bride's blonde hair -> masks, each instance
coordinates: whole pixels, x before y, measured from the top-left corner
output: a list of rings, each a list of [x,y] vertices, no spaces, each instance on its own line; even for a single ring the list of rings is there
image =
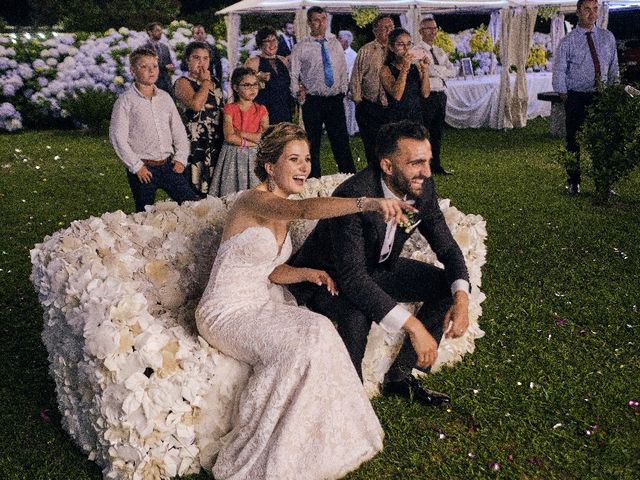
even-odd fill
[[[263,182],[268,178],[268,174],[265,168],[265,163],[270,163],[275,164],[289,142],[297,140],[303,140],[308,143],[308,139],[304,130],[299,126],[292,123],[283,122],[268,127],[262,135],[257,148],[256,161],[254,172],[260,181]]]

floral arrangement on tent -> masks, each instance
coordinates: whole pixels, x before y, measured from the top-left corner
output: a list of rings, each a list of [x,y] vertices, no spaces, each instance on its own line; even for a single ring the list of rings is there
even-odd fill
[[[474,29],[468,29],[453,36],[452,40],[455,45],[455,50],[450,56],[451,60],[457,68],[462,58],[471,58],[475,75],[484,75],[492,73],[497,63],[493,50],[494,46],[491,38],[486,27],[483,25]]]
[[[460,58],[471,58],[475,75],[482,75],[489,74],[500,65],[500,41],[493,42],[486,28],[482,25],[475,29],[469,29],[450,36],[455,47],[454,52],[450,54],[450,60],[458,67]],[[529,56],[531,63],[526,66],[532,70],[549,70],[551,66],[548,61],[551,56],[551,38],[549,34],[534,32],[533,43]]]
[[[372,7],[368,8],[357,8],[353,9],[352,13],[352,17],[358,27],[363,28],[372,23],[375,18],[379,15],[379,9],[376,7]]]
[[[132,480],[152,478],[161,479],[198,472],[201,467],[209,468],[229,428],[236,396],[246,383],[248,366],[215,350],[196,334],[193,312],[204,289],[221,235],[227,212],[237,198],[236,194],[221,199],[212,197],[180,206],[170,201],[148,207],[146,212],[128,215],[120,211],[71,223],[70,227],[47,237],[31,251],[32,279],[44,311],[43,340],[46,346],[63,426],[80,448],[103,468],[104,479]],[[463,355],[474,352],[474,340],[484,335],[477,322],[482,312],[481,269],[486,260],[486,224],[480,215],[465,215],[444,199],[439,202],[447,223],[462,250],[471,277],[470,326],[464,337],[442,340],[435,369],[460,361]],[[363,365],[366,390],[373,396],[402,337],[388,335],[377,324],[371,331]],[[347,175],[333,175],[307,181],[303,197],[328,196]],[[402,255],[437,264],[437,259],[422,237],[415,233],[407,243]],[[299,247],[315,222],[296,222],[291,234],[294,248]]]
[[[529,52],[529,55],[526,64],[526,68],[531,68],[535,71],[538,70],[538,71],[547,65],[547,53],[543,46],[538,44],[533,44]]]
[[[456,47],[452,38],[448,33],[441,29],[438,29],[434,43],[437,47],[441,48],[444,52],[450,55],[456,51]]]

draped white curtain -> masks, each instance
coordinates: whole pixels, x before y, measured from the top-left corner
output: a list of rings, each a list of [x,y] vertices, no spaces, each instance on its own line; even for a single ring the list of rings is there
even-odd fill
[[[500,40],[501,21],[500,20],[501,11],[497,10],[491,12],[489,24],[488,28],[488,32],[492,39],[494,44]]]
[[[598,17],[596,21],[596,25],[601,28],[606,29],[608,25],[609,11],[609,4],[600,4],[598,11]]]
[[[537,13],[537,8],[515,8],[510,9],[503,9],[501,16],[502,22],[500,49],[500,54],[503,67],[501,73],[499,97],[498,101],[499,109],[502,113],[499,117],[499,128],[525,127],[527,122],[527,110],[528,98],[526,80],[526,63],[532,42],[533,34]],[[517,70],[513,93],[511,90],[509,74],[509,68],[513,64]]]
[[[419,32],[420,24],[422,17],[421,7],[419,6],[411,6],[407,12],[400,15],[400,19],[401,27],[408,31],[411,36],[414,43],[421,41],[421,37]]]
[[[309,30],[306,15],[306,9],[304,8],[296,11],[294,21],[294,27],[296,38],[300,41],[309,34]]]
[[[565,19],[564,14],[558,12],[553,18],[551,22],[551,28],[550,32],[551,38],[551,50],[553,55],[555,55],[555,52],[560,41],[565,35]]]
[[[225,16],[225,23],[227,31],[227,58],[229,62],[229,76],[231,74],[238,64],[240,56],[239,54],[240,48],[239,37],[240,39],[240,15],[232,13]],[[230,85],[228,94],[232,96],[231,88]]]

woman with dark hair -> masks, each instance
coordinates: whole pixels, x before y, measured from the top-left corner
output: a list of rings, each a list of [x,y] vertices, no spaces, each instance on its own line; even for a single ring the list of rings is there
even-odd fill
[[[397,28],[390,33],[388,38],[386,59],[380,73],[380,79],[383,87],[387,93],[389,122],[394,122],[405,120],[411,120],[421,124],[422,120],[420,99],[428,97],[430,91],[430,86],[427,68],[429,63],[429,56],[425,56],[415,64],[413,55],[410,51],[413,45],[411,37],[407,31],[401,28]]]
[[[222,110],[223,96],[221,88],[216,79],[211,77],[209,67],[210,57],[210,51],[207,45],[201,42],[193,42],[187,45],[184,54],[184,60],[188,68],[188,75],[176,80],[174,87],[176,99],[186,108],[184,114],[187,134],[191,143],[189,162],[186,173],[196,191],[203,197],[208,194],[213,173],[222,144]]]
[[[229,211],[209,281],[195,313],[198,333],[216,349],[249,365],[251,369],[247,383],[239,398],[230,433],[225,437],[213,468],[215,479],[294,479],[319,480],[341,478],[382,449],[383,432],[343,343],[334,326],[327,318],[286,300],[283,285],[309,281],[336,293],[335,283],[326,272],[310,268],[296,268],[285,264],[293,249],[288,227],[293,220],[331,218],[365,211],[381,213],[387,221],[406,221],[405,211],[414,211],[413,207],[397,199],[324,197],[295,200],[289,196],[302,193],[311,169],[309,147],[305,132],[292,123],[281,123],[267,128],[259,142],[255,172],[261,183],[238,197]]]
[[[257,72],[258,78],[263,86],[256,97],[257,102],[264,105],[269,113],[270,123],[290,122],[292,118],[292,98],[290,94],[290,77],[287,58],[276,54],[278,47],[278,40],[275,29],[269,27],[261,27],[256,34],[256,43],[261,51],[259,56],[251,57],[246,61],[245,66]]]

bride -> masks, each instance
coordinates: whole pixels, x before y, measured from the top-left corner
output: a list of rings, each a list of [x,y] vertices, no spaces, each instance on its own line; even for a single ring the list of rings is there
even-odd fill
[[[224,438],[213,472],[216,479],[333,479],[342,477],[382,449],[383,432],[339,335],[326,317],[284,302],[283,297],[274,295],[274,284],[288,284],[307,281],[323,285],[333,294],[337,294],[334,282],[324,271],[289,266],[284,263],[291,254],[292,245],[288,230],[293,219],[321,219],[372,210],[398,222],[406,220],[403,210],[412,210],[411,206],[396,200],[368,198],[318,198],[288,201],[288,196],[302,191],[311,168],[306,134],[301,128],[290,123],[280,123],[265,130],[258,148],[255,171],[262,184],[238,197],[230,211],[208,284],[196,312],[197,330],[213,347],[252,366],[251,376],[240,397],[233,428]]]

